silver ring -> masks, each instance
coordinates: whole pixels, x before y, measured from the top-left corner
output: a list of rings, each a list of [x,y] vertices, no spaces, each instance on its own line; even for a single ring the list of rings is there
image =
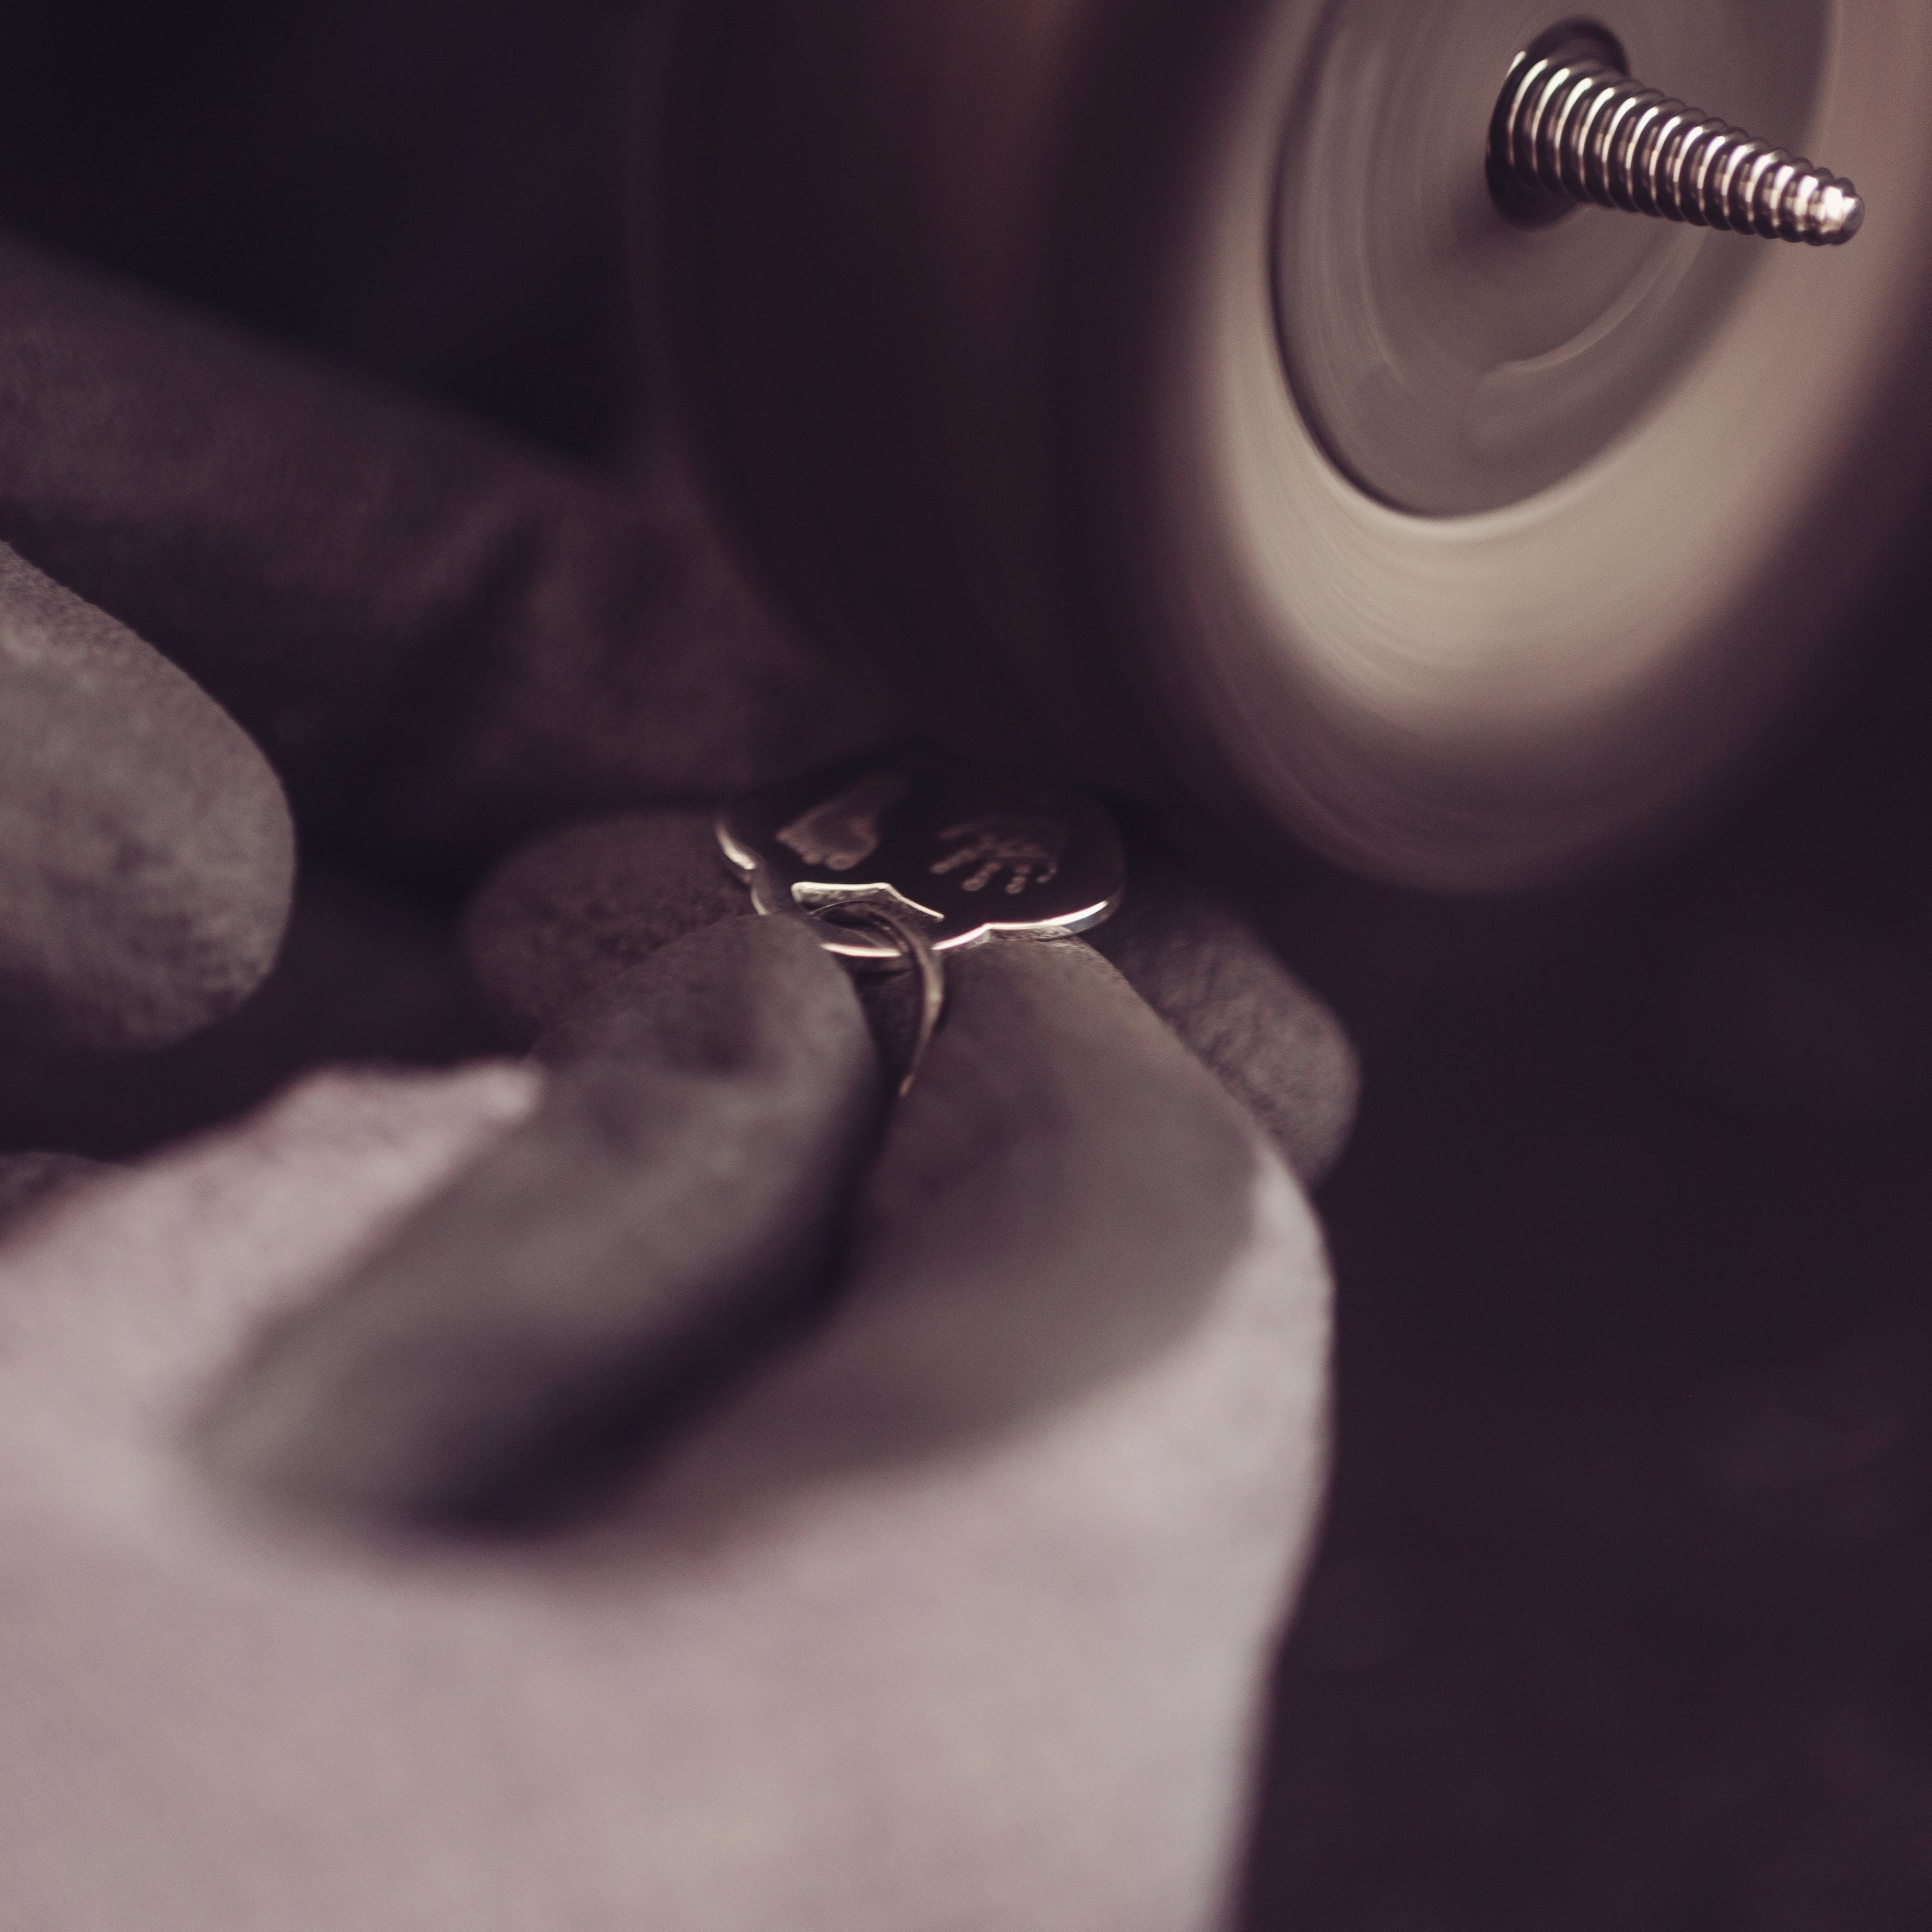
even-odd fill
[[[814,920],[830,925],[862,926],[885,935],[899,946],[902,964],[914,968],[920,979],[920,1004],[914,1042],[897,1093],[902,1100],[910,1091],[945,1010],[946,984],[943,960],[926,933],[887,905],[874,900],[854,899],[816,910]]]

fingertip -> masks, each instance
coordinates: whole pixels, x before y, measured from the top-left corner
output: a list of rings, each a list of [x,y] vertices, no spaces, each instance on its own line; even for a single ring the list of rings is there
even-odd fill
[[[512,853],[478,890],[464,916],[463,947],[473,979],[491,1015],[510,1040],[521,1045],[535,1039],[579,1001],[679,938],[748,908],[743,887],[729,874],[718,846],[711,813],[689,809],[631,812],[583,821],[530,838]]]
[[[852,1284],[855,1325],[867,1334],[873,1409],[832,1419],[832,1432],[860,1431],[861,1454],[924,1453],[962,1435],[1004,1427],[1133,1373],[1173,1347],[1213,1308],[1258,1240],[1269,1201],[1278,1192],[1306,1216],[1280,1162],[1241,1110],[1108,965],[1084,944],[992,940],[952,957],[947,1014],[910,1094],[898,1110],[855,1222]]]
[[[1172,870],[1156,867],[1136,878],[1121,914],[1094,935],[1094,944],[1264,1129],[1303,1184],[1316,1186],[1339,1160],[1352,1130],[1360,1100],[1360,1072],[1354,1048],[1334,1011],[1289,970],[1256,932],[1221,898]]]
[[[77,1155],[58,1152],[27,1152],[0,1156],[0,1239],[10,1235],[20,1225],[112,1169],[106,1164]]]
[[[257,987],[277,958],[292,899],[296,852],[293,823],[280,783],[252,741],[211,698],[130,632],[0,547],[0,1024],[45,1040],[98,1051],[151,1050],[194,1033],[233,1010]]]
[[[762,1060],[790,1059],[812,1048],[835,1048],[840,1057],[871,1059],[870,1042],[852,980],[802,920],[761,916],[745,909],[741,893],[736,913],[662,944],[640,963],[600,982],[543,1031],[532,1049],[537,1060],[554,1068],[593,1059],[637,1061],[692,1071],[736,1070]]]

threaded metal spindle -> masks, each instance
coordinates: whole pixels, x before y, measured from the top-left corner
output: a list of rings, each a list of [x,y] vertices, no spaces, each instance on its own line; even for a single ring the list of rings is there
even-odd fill
[[[1489,160],[1493,182],[1554,206],[1582,202],[1691,224],[1822,247],[1848,242],[1862,226],[1865,207],[1852,184],[1634,80],[1615,63],[1610,43],[1592,38],[1546,54],[1528,49],[1514,62],[1492,120]]]

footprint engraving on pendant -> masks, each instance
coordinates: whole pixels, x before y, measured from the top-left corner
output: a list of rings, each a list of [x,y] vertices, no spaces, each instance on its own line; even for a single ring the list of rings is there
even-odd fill
[[[811,809],[776,832],[778,840],[808,865],[840,872],[850,872],[872,855],[880,843],[880,826],[886,814],[907,796],[911,788],[910,780],[900,772],[882,770],[862,778],[838,796]]]
[[[1090,930],[1113,914],[1126,890],[1125,862],[1119,835],[1104,805],[1047,776],[908,740],[784,781],[736,800],[720,816],[716,831],[724,859],[750,885],[754,905],[763,914],[823,915],[863,905],[895,908],[939,952],[971,946],[994,934],[1066,938]],[[826,944],[843,957],[876,967],[902,959],[902,945],[857,925],[828,926]]]

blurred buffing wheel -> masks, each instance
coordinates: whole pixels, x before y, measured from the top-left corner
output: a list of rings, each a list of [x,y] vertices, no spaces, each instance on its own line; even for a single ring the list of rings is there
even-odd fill
[[[1127,784],[1175,786],[1249,829],[1289,830],[1353,865],[1434,885],[1504,884],[1548,875],[1640,832],[1708,783],[1789,700],[1914,497],[1932,256],[1932,10],[1916,0],[1622,0],[1595,17],[1632,74],[1854,179],[1871,212],[1853,246],[1799,248],[1595,207],[1506,212],[1485,165],[1494,112],[1516,56],[1550,38],[1557,9],[1502,0],[699,0],[680,50],[664,196],[673,341],[694,440],[726,512],[760,571],[812,630],[920,676],[960,736],[986,745],[1043,718],[1056,738],[1012,745]]]

